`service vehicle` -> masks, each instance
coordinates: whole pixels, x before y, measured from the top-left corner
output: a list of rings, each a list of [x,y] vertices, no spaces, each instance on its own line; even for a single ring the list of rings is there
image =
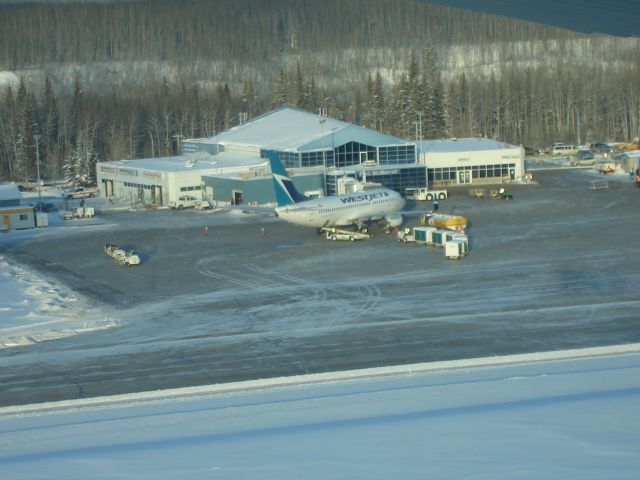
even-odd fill
[[[411,242],[421,244],[426,244],[427,240],[428,232],[432,230],[436,230],[436,227],[407,227],[397,232],[399,233],[397,235],[398,242],[407,243]]]
[[[445,245],[445,254],[446,258],[451,259],[460,259],[468,254],[468,242],[466,239],[458,238],[454,238],[454,239],[447,241]]]
[[[174,209],[179,209],[181,210],[186,208],[207,209],[212,208],[209,202],[205,200],[199,199],[193,196],[187,195],[182,195],[177,200],[168,202],[169,208]]]
[[[448,190],[431,190],[425,187],[418,188],[405,188],[405,198],[409,200],[424,201],[443,200],[448,198]]]
[[[110,257],[119,264],[125,266],[139,265],[141,262],[140,257],[132,250],[125,250],[121,248],[116,244],[111,243],[107,243],[104,247],[104,251],[106,255]]]
[[[321,229],[326,234],[326,239],[334,241],[340,240],[344,240],[353,242],[357,240],[361,240],[366,239],[371,237],[371,234],[364,232],[338,228],[334,227],[326,227]]]
[[[613,173],[616,169],[617,165],[615,161],[597,161],[594,168],[598,172],[605,174],[609,173]]]
[[[427,232],[427,239],[426,244],[430,246],[434,246],[445,247],[446,243],[451,240],[458,238],[463,238],[467,236],[451,230],[445,229],[432,229]]]
[[[99,193],[99,189],[96,187],[79,187],[70,191],[66,191],[61,195],[65,198],[69,200],[74,199],[79,199],[96,197]]]
[[[464,232],[467,226],[468,222],[465,217],[458,215],[435,213],[422,213],[419,220],[419,224],[422,226],[430,226],[439,229],[445,229],[443,228]]]
[[[502,187],[496,191],[492,191],[492,197],[503,200],[509,200],[513,199],[513,194],[507,191]]]
[[[486,199],[486,198],[497,199],[513,199],[513,194],[504,189],[506,188],[502,187],[498,189],[484,189],[478,188],[469,190],[469,195],[475,198]]]
[[[65,211],[61,212],[63,220],[68,220],[88,218],[93,218],[95,214],[95,209],[92,207],[76,207],[69,211]]]

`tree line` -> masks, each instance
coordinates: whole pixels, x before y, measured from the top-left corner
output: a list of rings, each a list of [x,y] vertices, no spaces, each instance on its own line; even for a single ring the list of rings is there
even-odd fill
[[[529,41],[551,38],[572,38],[571,34],[562,30],[494,16],[444,8],[410,0],[279,0],[145,0],[132,2],[39,4],[0,6],[0,63],[6,70],[45,65],[52,62],[71,63],[134,61],[142,59],[162,61],[184,58],[194,61],[200,59],[227,61],[233,58],[249,62],[260,62],[289,53],[319,51],[333,52],[346,48],[404,48],[428,43],[451,44]]]
[[[29,64],[49,73],[38,79],[33,70],[24,71],[19,84],[0,93],[0,177],[17,181],[36,177],[39,165],[42,178],[66,178],[80,186],[95,181],[95,161],[174,155],[181,138],[209,137],[286,103],[410,140],[453,137],[483,136],[517,144],[545,145],[555,141],[578,142],[634,139],[640,132],[640,55],[636,39],[618,40],[591,38],[512,20],[468,14],[402,0],[382,0],[341,2],[275,1],[267,8],[253,0],[207,2],[203,0],[144,2],[91,5],[40,5],[0,8],[0,58],[6,68]],[[166,63],[150,62],[149,70],[106,84],[94,75],[78,75],[91,70],[92,61],[108,59],[107,65],[123,69],[121,61],[136,60],[171,59],[186,54],[178,74],[157,78]],[[198,64],[199,56],[208,57],[219,73],[206,81],[186,64]],[[89,23],[78,30],[75,42],[58,24],[68,17],[71,26]],[[73,66],[63,71],[72,81],[62,81],[50,61]],[[254,28],[237,34],[239,23]],[[201,22],[204,17],[212,23],[207,29]],[[610,63],[593,60],[608,57]],[[463,29],[469,30],[463,43]]]

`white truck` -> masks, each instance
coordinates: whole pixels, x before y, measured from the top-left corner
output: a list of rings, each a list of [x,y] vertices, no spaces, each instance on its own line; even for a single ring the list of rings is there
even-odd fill
[[[443,200],[448,198],[448,190],[431,190],[425,187],[418,188],[405,188],[405,198],[409,200],[424,201]]]
[[[370,238],[371,234],[368,233],[332,227],[326,227],[321,230],[324,231],[326,235],[326,239],[334,241],[341,240],[347,240],[353,242],[359,240]]]
[[[99,189],[96,187],[79,187],[69,191],[66,191],[61,195],[65,198],[69,200],[75,199],[79,199],[95,197],[99,195]]]
[[[199,199],[193,196],[187,195],[182,195],[177,200],[168,202],[169,208],[174,209],[179,209],[181,210],[186,208],[207,209],[212,208],[209,202],[206,200]]]

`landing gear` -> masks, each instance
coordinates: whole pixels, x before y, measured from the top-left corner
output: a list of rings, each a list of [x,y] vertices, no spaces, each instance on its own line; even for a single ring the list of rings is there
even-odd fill
[[[368,233],[368,225],[363,222],[358,222],[356,223],[357,229],[357,231],[363,233]]]

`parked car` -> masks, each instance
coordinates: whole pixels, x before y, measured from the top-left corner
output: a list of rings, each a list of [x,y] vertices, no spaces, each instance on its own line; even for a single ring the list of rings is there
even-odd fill
[[[575,160],[570,163],[575,166],[577,165],[582,166],[589,166],[594,165],[596,161],[594,153],[589,150],[582,149],[577,152]]]
[[[576,159],[579,160],[587,160],[594,159],[595,157],[594,153],[590,150],[579,150],[576,155]]]
[[[593,143],[591,144],[590,145],[590,149],[593,153],[602,154],[606,156],[612,152],[614,148],[610,145],[605,143]]]
[[[561,155],[570,156],[575,155],[579,149],[575,145],[571,145],[562,143],[554,143],[549,150],[549,154],[553,156],[557,156]]]
[[[540,149],[539,149],[536,147],[528,145],[523,146],[525,153],[526,156],[538,155],[541,153]]]
[[[34,210],[36,211],[40,211],[48,213],[50,212],[54,212],[58,211],[58,208],[55,204],[51,203],[43,202],[39,202],[34,205]]]

